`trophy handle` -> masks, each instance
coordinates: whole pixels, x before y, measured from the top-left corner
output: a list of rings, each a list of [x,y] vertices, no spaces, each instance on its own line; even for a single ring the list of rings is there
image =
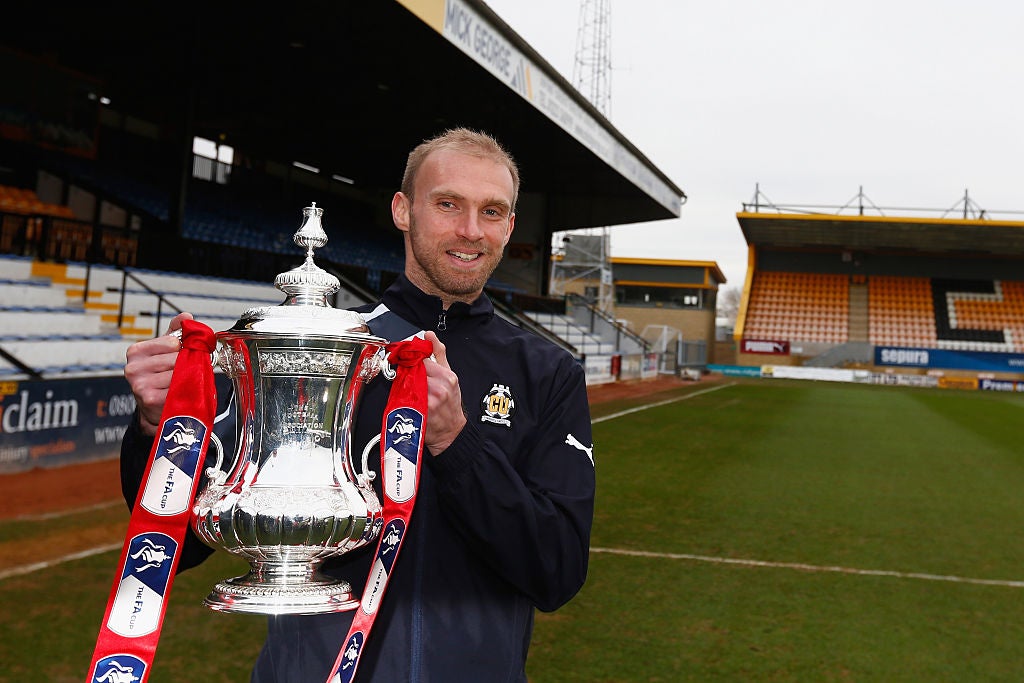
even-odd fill
[[[210,445],[216,450],[217,458],[214,466],[207,468],[205,472],[208,478],[216,485],[223,485],[228,475],[221,469],[223,464],[224,456],[224,451],[222,443],[216,433],[210,430]]]
[[[362,472],[356,474],[359,485],[363,486],[367,485],[376,478],[376,473],[368,469],[368,461],[369,455],[373,448],[381,441],[381,434],[376,434],[367,444],[362,451],[361,460]]]
[[[387,380],[391,381],[395,379],[396,375],[396,370],[390,365],[389,356],[385,348],[380,348],[374,359],[378,366],[380,372]]]

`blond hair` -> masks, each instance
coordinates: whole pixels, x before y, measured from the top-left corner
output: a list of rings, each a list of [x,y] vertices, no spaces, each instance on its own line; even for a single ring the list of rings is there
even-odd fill
[[[458,126],[421,143],[409,153],[401,187],[402,193],[412,199],[416,175],[429,154],[438,150],[450,150],[491,160],[506,167],[510,172],[513,183],[512,212],[514,212],[518,196],[520,180],[518,167],[513,158],[494,137],[486,133]]]

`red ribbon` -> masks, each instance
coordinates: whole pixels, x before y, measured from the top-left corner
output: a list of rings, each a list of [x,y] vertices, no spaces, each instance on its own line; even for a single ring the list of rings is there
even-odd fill
[[[198,472],[207,448],[216,408],[216,394],[211,357],[216,341],[212,329],[198,321],[184,320],[182,324],[181,349],[177,356],[167,397],[140,490],[134,506],[91,663],[88,682],[136,681],[143,683],[148,679],[182,546],[187,530],[192,502],[199,480]]]
[[[177,357],[164,409],[131,519],[91,663],[88,683],[108,683],[124,680],[145,683],[150,672],[190,516],[190,509],[198,484],[198,473],[208,445],[216,407],[216,392],[210,356],[217,342],[211,328],[201,323],[185,319],[182,324],[182,348]],[[414,507],[423,453],[423,431],[427,416],[427,378],[423,361],[433,352],[431,343],[416,337],[385,347],[396,372],[384,414],[381,439],[381,469],[384,479],[383,525],[374,562],[351,627],[328,680],[351,683],[377,613]]]
[[[380,447],[383,500],[382,513],[384,524],[380,533],[375,558],[349,631],[328,677],[328,683],[351,683],[377,614],[414,508],[423,456],[423,432],[427,417],[427,378],[424,360],[432,353],[432,344],[418,336],[407,340],[387,344],[386,350],[396,373],[383,417]]]

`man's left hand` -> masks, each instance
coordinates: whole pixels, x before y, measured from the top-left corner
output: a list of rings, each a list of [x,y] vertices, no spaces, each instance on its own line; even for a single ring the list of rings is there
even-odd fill
[[[438,455],[445,450],[460,433],[467,421],[463,411],[459,380],[448,364],[445,347],[434,332],[427,331],[424,338],[433,345],[433,360],[428,358],[425,362],[428,386],[428,415],[424,438],[424,444],[434,456]]]

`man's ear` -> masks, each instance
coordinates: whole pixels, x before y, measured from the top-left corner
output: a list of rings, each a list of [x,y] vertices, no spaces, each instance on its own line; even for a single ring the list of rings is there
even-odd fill
[[[409,232],[411,203],[408,197],[401,192],[396,192],[393,197],[391,206],[393,221],[395,225],[400,231]]]

